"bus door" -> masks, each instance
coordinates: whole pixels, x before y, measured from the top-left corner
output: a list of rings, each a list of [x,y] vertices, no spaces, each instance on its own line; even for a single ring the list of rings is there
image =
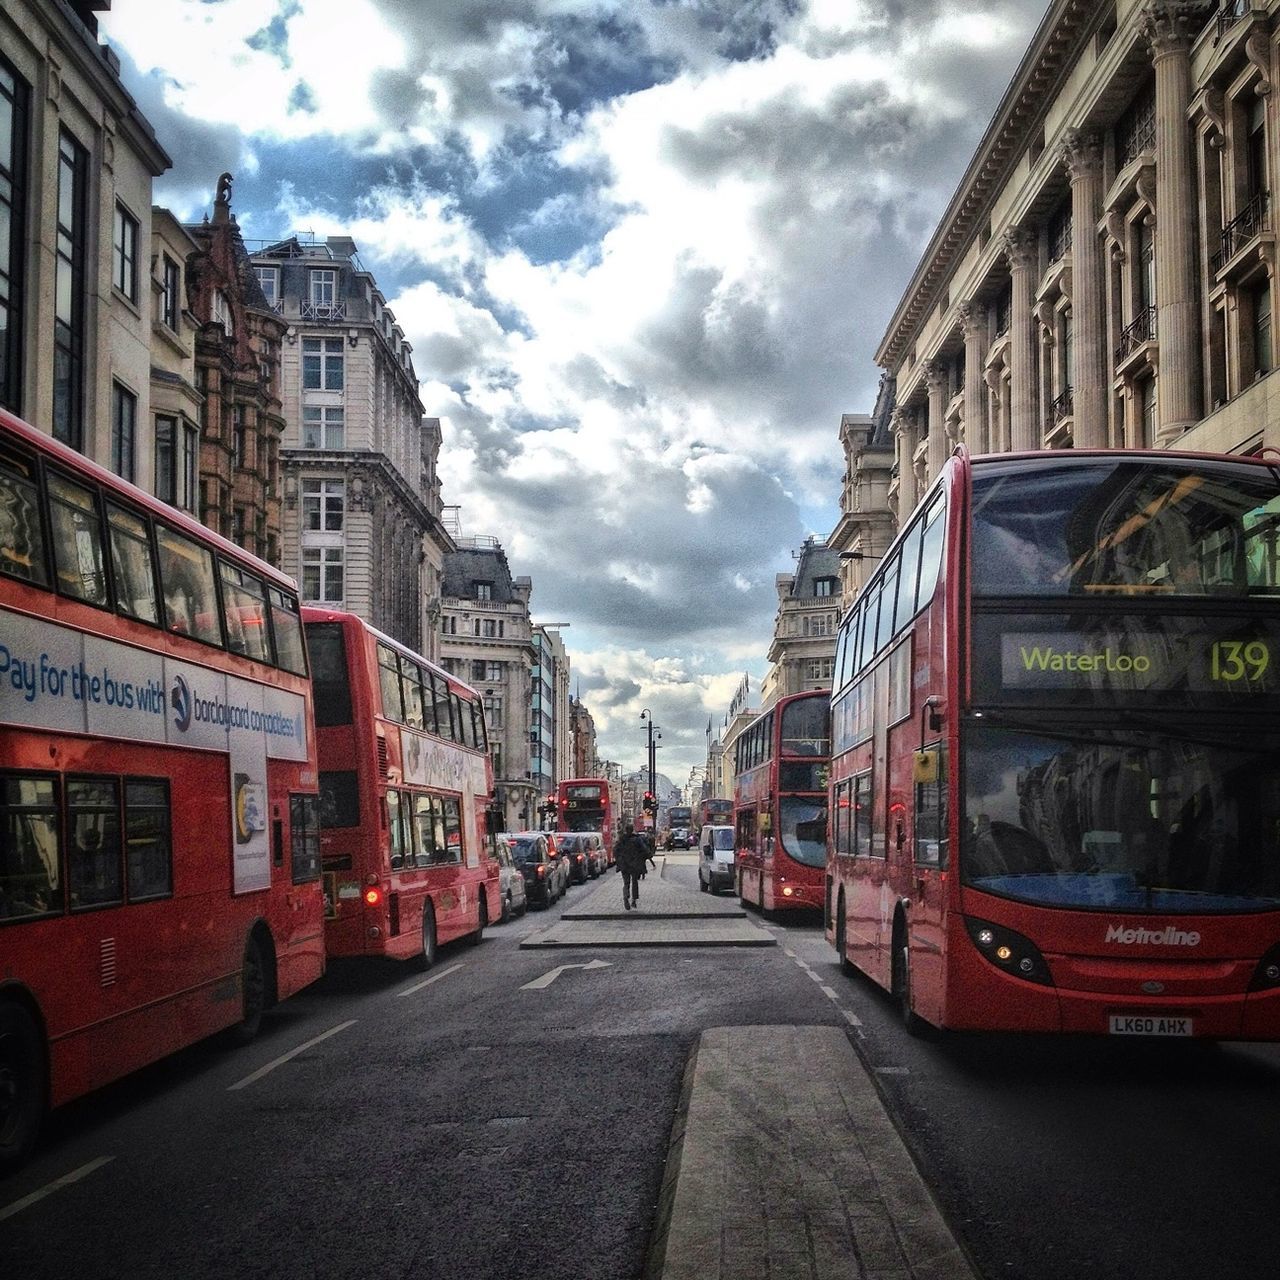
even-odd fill
[[[919,1014],[935,1024],[940,1023],[943,1014],[944,978],[943,962],[945,877],[949,862],[948,761],[945,743],[936,740],[925,744],[906,757],[910,762],[910,836],[900,855],[910,905],[907,910],[913,1003]]]

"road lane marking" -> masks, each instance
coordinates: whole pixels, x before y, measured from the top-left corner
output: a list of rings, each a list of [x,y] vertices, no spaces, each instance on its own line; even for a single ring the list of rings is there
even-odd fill
[[[882,1066],[874,1068],[877,1074],[892,1075],[904,1075],[909,1074],[909,1068],[904,1066]]]
[[[356,1020],[348,1020],[326,1031],[265,1065],[243,1079],[228,1087],[228,1091],[237,1091],[254,1083],[278,1067],[286,1063],[295,1057],[325,1040],[355,1024]]]
[[[829,986],[824,984],[820,986],[820,990],[830,999],[836,1002],[839,998],[838,994]]]
[[[788,948],[784,948],[784,954],[791,958],[796,959],[796,953],[792,950]]]
[[[398,999],[414,994],[464,967],[460,962],[421,981],[406,989],[396,993]]]
[[[96,1159],[38,1189],[24,1197],[0,1209],[0,1222],[13,1216],[60,1189],[78,1182],[114,1159],[114,1156],[104,1156]]]
[[[558,966],[547,973],[523,985],[520,990],[542,990],[547,988],[564,972],[571,969],[593,970],[611,966],[611,962],[605,962],[597,959],[586,963],[571,963]]]
[[[842,1009],[841,1012],[845,1019],[851,1026],[858,1027],[862,1026],[861,1020],[853,1013],[847,1010]]]

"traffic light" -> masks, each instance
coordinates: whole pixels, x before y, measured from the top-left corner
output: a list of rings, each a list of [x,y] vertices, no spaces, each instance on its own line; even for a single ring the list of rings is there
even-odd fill
[[[644,811],[648,813],[656,813],[658,808],[656,798],[652,792],[648,792],[644,793],[643,806]]]

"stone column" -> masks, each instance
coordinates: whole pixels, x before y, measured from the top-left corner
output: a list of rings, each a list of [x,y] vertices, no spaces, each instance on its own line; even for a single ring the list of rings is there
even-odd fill
[[[1200,352],[1198,333],[1195,228],[1196,193],[1192,159],[1192,135],[1186,116],[1190,97],[1190,45],[1203,19],[1203,7],[1192,0],[1148,0],[1141,15],[1142,30],[1151,48],[1156,78],[1156,207],[1155,258],[1160,375],[1157,396],[1156,445],[1166,448],[1200,419]]]
[[[950,453],[946,430],[947,391],[949,379],[947,366],[941,360],[930,360],[923,366],[928,389],[927,450],[926,462],[929,482],[940,474]]]
[[[1073,443],[1082,448],[1105,447],[1107,439],[1107,363],[1103,257],[1097,232],[1102,194],[1102,144],[1099,135],[1070,129],[1063,139],[1063,152],[1072,188],[1072,318],[1074,349],[1074,367],[1071,371],[1073,399]]]
[[[900,405],[892,414],[891,423],[895,444],[899,483],[898,500],[900,525],[916,504],[917,498],[912,460],[914,437],[909,413]]]
[[[1038,450],[1043,442],[1036,414],[1036,395],[1034,349],[1036,327],[1032,309],[1034,269],[1038,240],[1034,231],[1024,228],[1012,228],[1006,232],[1004,248],[1012,279],[1012,298],[1010,332],[1011,393],[1009,442],[1011,451]]]
[[[960,304],[957,309],[961,324],[965,347],[965,376],[963,406],[964,424],[964,440],[972,453],[986,453],[990,448],[985,409],[986,405],[986,385],[982,373],[982,365],[985,357],[988,320],[985,306],[975,301],[968,301]]]

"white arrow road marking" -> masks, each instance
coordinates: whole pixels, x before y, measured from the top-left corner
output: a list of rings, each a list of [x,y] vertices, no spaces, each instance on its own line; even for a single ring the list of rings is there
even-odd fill
[[[525,990],[539,990],[546,989],[564,972],[571,969],[593,970],[611,966],[611,962],[606,962],[599,960],[594,960],[590,962],[579,964],[573,963],[561,965],[538,978],[523,985],[520,989]]]

